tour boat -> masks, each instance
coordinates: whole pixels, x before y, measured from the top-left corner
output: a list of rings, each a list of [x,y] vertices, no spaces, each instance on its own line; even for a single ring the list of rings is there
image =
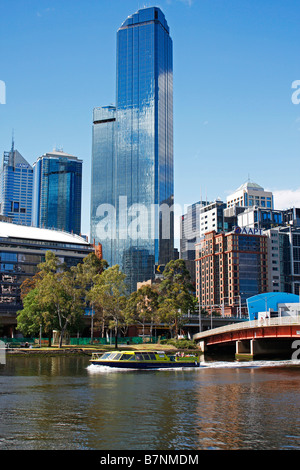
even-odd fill
[[[116,352],[107,352],[103,354],[99,353],[93,353],[90,362],[95,365],[105,366],[114,368],[137,369],[151,369],[174,368],[182,368],[199,367],[200,363],[199,357],[193,354],[181,355],[168,355],[162,351],[151,352],[147,351],[120,351]]]

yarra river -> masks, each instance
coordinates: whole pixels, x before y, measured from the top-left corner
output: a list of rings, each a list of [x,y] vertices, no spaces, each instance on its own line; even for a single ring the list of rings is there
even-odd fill
[[[65,357],[17,357],[7,356],[5,365],[0,365],[0,450],[177,450],[300,450],[300,361],[258,361],[245,363],[214,361],[204,361],[201,368],[185,370],[135,371],[106,370],[97,366],[89,366],[89,356]]]

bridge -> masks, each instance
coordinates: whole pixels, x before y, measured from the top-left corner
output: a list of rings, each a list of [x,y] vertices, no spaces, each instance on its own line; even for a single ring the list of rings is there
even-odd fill
[[[225,350],[234,351],[236,359],[251,359],[261,357],[284,357],[291,358],[295,348],[300,346],[300,344],[294,343],[296,339],[300,340],[300,315],[286,316],[256,320],[245,321],[197,333],[193,335],[193,339],[197,342],[202,352],[213,352]]]

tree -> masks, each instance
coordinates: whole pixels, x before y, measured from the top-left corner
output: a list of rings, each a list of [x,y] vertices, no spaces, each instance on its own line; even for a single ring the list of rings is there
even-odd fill
[[[101,305],[98,304],[90,300],[89,295],[89,291],[96,281],[98,277],[104,270],[108,268],[108,264],[106,260],[103,260],[97,257],[95,253],[90,253],[87,257],[83,259],[83,262],[77,265],[77,280],[80,287],[82,289],[84,298],[88,306],[90,304],[92,310],[91,325],[91,342],[93,342],[94,311],[96,311],[96,315],[95,315],[98,319],[103,318]],[[99,321],[98,324],[102,331],[102,336],[104,336],[104,325],[103,321]]]
[[[194,295],[194,289],[192,284],[191,284],[189,271],[187,269],[184,260],[180,259],[169,261],[163,272],[163,279],[159,287],[160,294],[159,299],[160,307],[158,311],[161,317],[161,319],[167,322],[172,332],[174,328],[176,338],[178,336],[178,332],[182,326],[186,323],[186,314],[190,311],[194,312],[197,301]]]
[[[42,323],[46,331],[52,330],[54,326],[58,327],[60,331],[59,347],[61,347],[66,330],[69,325],[76,324],[83,315],[84,303],[82,294],[82,290],[78,287],[77,271],[76,266],[66,271],[66,267],[52,251],[47,251],[45,257],[45,261],[38,266],[39,270],[32,285],[36,287],[26,293],[28,283],[26,286],[23,302],[23,310],[18,313],[18,327],[22,332],[29,329],[33,330]]]
[[[43,312],[39,303],[38,298],[38,288],[34,288],[25,295],[23,302],[23,309],[17,313],[17,317],[18,329],[26,335],[30,335],[34,336],[38,334],[41,325],[44,331],[44,323]]]
[[[142,324],[143,330],[143,336],[144,334],[145,323],[150,323],[150,335],[152,338],[152,333],[153,325],[157,322],[158,314],[157,316],[158,304],[158,293],[153,287],[148,285],[144,285],[139,289],[135,292],[131,293],[127,303],[126,310],[126,318],[128,323],[138,323]]]
[[[94,283],[88,294],[88,299],[96,305],[103,316],[102,321],[108,323],[109,328],[115,330],[115,346],[117,349],[117,343],[118,329],[125,324],[125,311],[127,295],[127,287],[125,281],[126,275],[120,271],[119,265],[115,265],[105,270],[94,279]]]

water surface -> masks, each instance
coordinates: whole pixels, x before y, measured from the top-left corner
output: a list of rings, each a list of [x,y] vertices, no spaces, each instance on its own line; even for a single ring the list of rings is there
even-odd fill
[[[0,367],[0,450],[24,449],[47,450],[57,449],[72,450],[170,450],[239,449],[300,449],[300,361],[253,362],[249,363],[225,362],[206,362],[198,369],[147,371],[113,370],[89,365],[87,357],[8,357],[6,365]]]

